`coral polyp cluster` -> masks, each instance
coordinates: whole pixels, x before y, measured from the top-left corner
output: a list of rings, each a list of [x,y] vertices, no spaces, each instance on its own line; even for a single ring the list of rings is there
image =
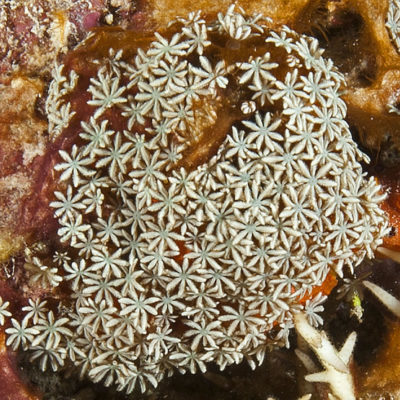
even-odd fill
[[[198,13],[174,20],[166,31],[128,51],[115,46],[102,55],[88,52],[84,62],[73,58],[56,69],[46,105],[51,138],[62,145],[59,163],[53,168],[60,182],[51,204],[60,225],[58,234],[62,249],[56,252],[53,259],[30,254],[25,268],[33,280],[66,291],[57,310],[45,301],[32,300],[21,323],[13,319],[13,327],[7,329],[9,346],[29,348],[44,368],[49,364],[56,370],[68,359],[92,379],[130,392],[137,386],[155,385],[175,368],[182,372],[205,371],[207,362],[215,362],[221,369],[247,358],[251,365],[261,363],[270,344],[286,343],[295,313],[304,309],[314,326],[322,320],[317,314],[325,297],[322,292],[316,293],[332,270],[341,275],[345,265],[351,269],[372,253],[387,231],[386,219],[378,204],[384,197],[375,180],[364,175],[360,162],[368,160],[352,139],[345,119],[346,107],[340,96],[344,78],[323,55],[317,41],[285,27],[272,29],[272,21],[260,15],[248,16],[231,8],[211,22]]]

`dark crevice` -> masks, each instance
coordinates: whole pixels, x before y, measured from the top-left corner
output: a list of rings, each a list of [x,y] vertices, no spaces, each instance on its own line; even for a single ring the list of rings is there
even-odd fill
[[[378,164],[385,168],[393,168],[398,166],[400,162],[400,153],[399,144],[397,138],[393,138],[393,136],[389,134],[384,136],[382,143],[381,141],[378,157]]]
[[[349,123],[349,129],[353,139],[355,143],[356,141],[357,146],[360,151],[368,156],[371,160],[371,165],[375,165],[376,164],[377,154],[369,148],[364,145],[363,144],[362,136],[357,126],[353,125],[354,124]],[[365,163],[362,163],[363,167],[364,170],[368,170],[370,167],[370,165],[365,165]]]
[[[372,43],[369,39],[364,20],[359,14],[353,11],[345,9],[339,9],[331,13],[317,9],[315,17],[316,24],[312,24],[309,32],[307,32],[319,40],[321,47],[325,49],[325,56],[331,58],[340,71],[347,75],[348,79],[353,87],[368,87],[372,84],[376,77],[377,71],[376,59],[373,48],[369,47]]]

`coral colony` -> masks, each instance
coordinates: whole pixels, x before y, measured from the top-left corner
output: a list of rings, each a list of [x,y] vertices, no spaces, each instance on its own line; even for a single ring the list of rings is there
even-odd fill
[[[70,290],[55,308],[49,299],[30,299],[22,319],[12,318],[7,333],[7,345],[30,350],[43,369],[50,366],[55,370],[68,362],[80,367],[81,374],[129,393],[137,387],[143,391],[174,371],[205,371],[209,362],[215,362],[221,369],[245,359],[253,366],[260,363],[271,344],[285,344],[295,315],[302,310],[314,327],[323,322],[319,314],[326,295],[313,292],[333,270],[340,276],[346,266],[352,269],[366,257],[371,257],[387,231],[386,218],[378,205],[384,197],[377,182],[363,174],[360,162],[368,158],[358,150],[345,121],[346,106],[339,96],[345,81],[312,38],[298,34],[287,27],[271,30],[272,22],[260,15],[249,17],[231,7],[214,21],[206,21],[200,12],[174,20],[163,34],[155,33],[153,41],[128,57],[121,49],[108,49],[107,56],[84,60],[86,74],[72,63],[56,67],[46,106],[52,140],[67,137],[54,170],[60,182],[51,204],[60,225],[58,232],[62,250],[54,252],[54,259],[43,257],[39,248],[27,252],[25,268],[30,279],[47,288]],[[9,317],[6,303],[0,305],[0,318]]]

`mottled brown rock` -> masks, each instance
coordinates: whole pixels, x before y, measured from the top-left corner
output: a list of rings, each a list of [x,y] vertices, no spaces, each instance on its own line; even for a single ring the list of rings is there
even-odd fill
[[[359,379],[358,385],[360,392],[360,398],[365,400],[373,399],[390,398],[397,399],[400,392],[400,354],[399,350],[400,346],[400,324],[397,320],[393,322],[388,322],[389,333],[387,337],[382,338],[384,344],[381,351],[377,356],[375,361],[369,366],[358,369]],[[381,397],[385,395],[393,395],[395,397]]]
[[[313,30],[322,41],[322,45],[327,49],[326,53],[347,77],[347,88],[343,97],[347,104],[348,110],[347,119],[365,146],[372,150],[379,149],[383,141],[390,137],[394,143],[395,147],[399,149],[400,128],[399,115],[389,112],[389,104],[395,104],[399,101],[400,85],[400,56],[390,38],[388,29],[385,25],[389,2],[376,0],[341,0],[326,2],[326,7],[321,7],[323,18],[316,13],[314,17],[320,31]]]
[[[0,259],[3,260],[20,249],[33,233],[40,231],[45,232],[52,222],[52,212],[48,205],[47,176],[50,171],[49,160],[54,154],[54,149],[49,146],[47,135],[47,122],[36,114],[36,105],[42,95],[45,86],[41,80],[22,77],[15,77],[0,89],[0,95],[3,101],[0,102],[0,229],[2,233],[0,240]]]

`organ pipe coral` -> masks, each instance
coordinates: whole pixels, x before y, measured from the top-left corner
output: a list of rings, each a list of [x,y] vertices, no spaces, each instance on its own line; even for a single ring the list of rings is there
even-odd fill
[[[129,392],[140,386],[143,391],[176,369],[182,372],[205,371],[207,362],[214,362],[222,369],[246,358],[252,366],[261,363],[270,344],[285,344],[296,313],[305,308],[311,322],[318,325],[323,296],[313,294],[333,270],[340,276],[346,266],[352,269],[366,256],[371,257],[387,231],[386,217],[378,205],[384,197],[374,179],[363,174],[360,162],[368,159],[354,144],[345,119],[346,105],[339,96],[345,82],[330,60],[324,58],[316,40],[299,34],[285,26],[274,30],[270,20],[260,15],[248,16],[232,7],[210,22],[199,12],[172,21],[167,30],[152,37],[120,41],[121,45],[104,46],[122,32],[96,33],[55,70],[46,106],[52,140],[61,145],[60,160],[53,169],[60,182],[51,204],[60,225],[58,232],[61,249],[51,258],[33,256],[28,268],[34,279],[54,288],[69,289],[70,295],[56,311],[42,301],[32,304],[22,321],[12,320],[13,327],[7,329],[9,345],[30,348],[33,359],[39,358],[42,367],[60,368],[68,360],[81,368],[82,375]]]

